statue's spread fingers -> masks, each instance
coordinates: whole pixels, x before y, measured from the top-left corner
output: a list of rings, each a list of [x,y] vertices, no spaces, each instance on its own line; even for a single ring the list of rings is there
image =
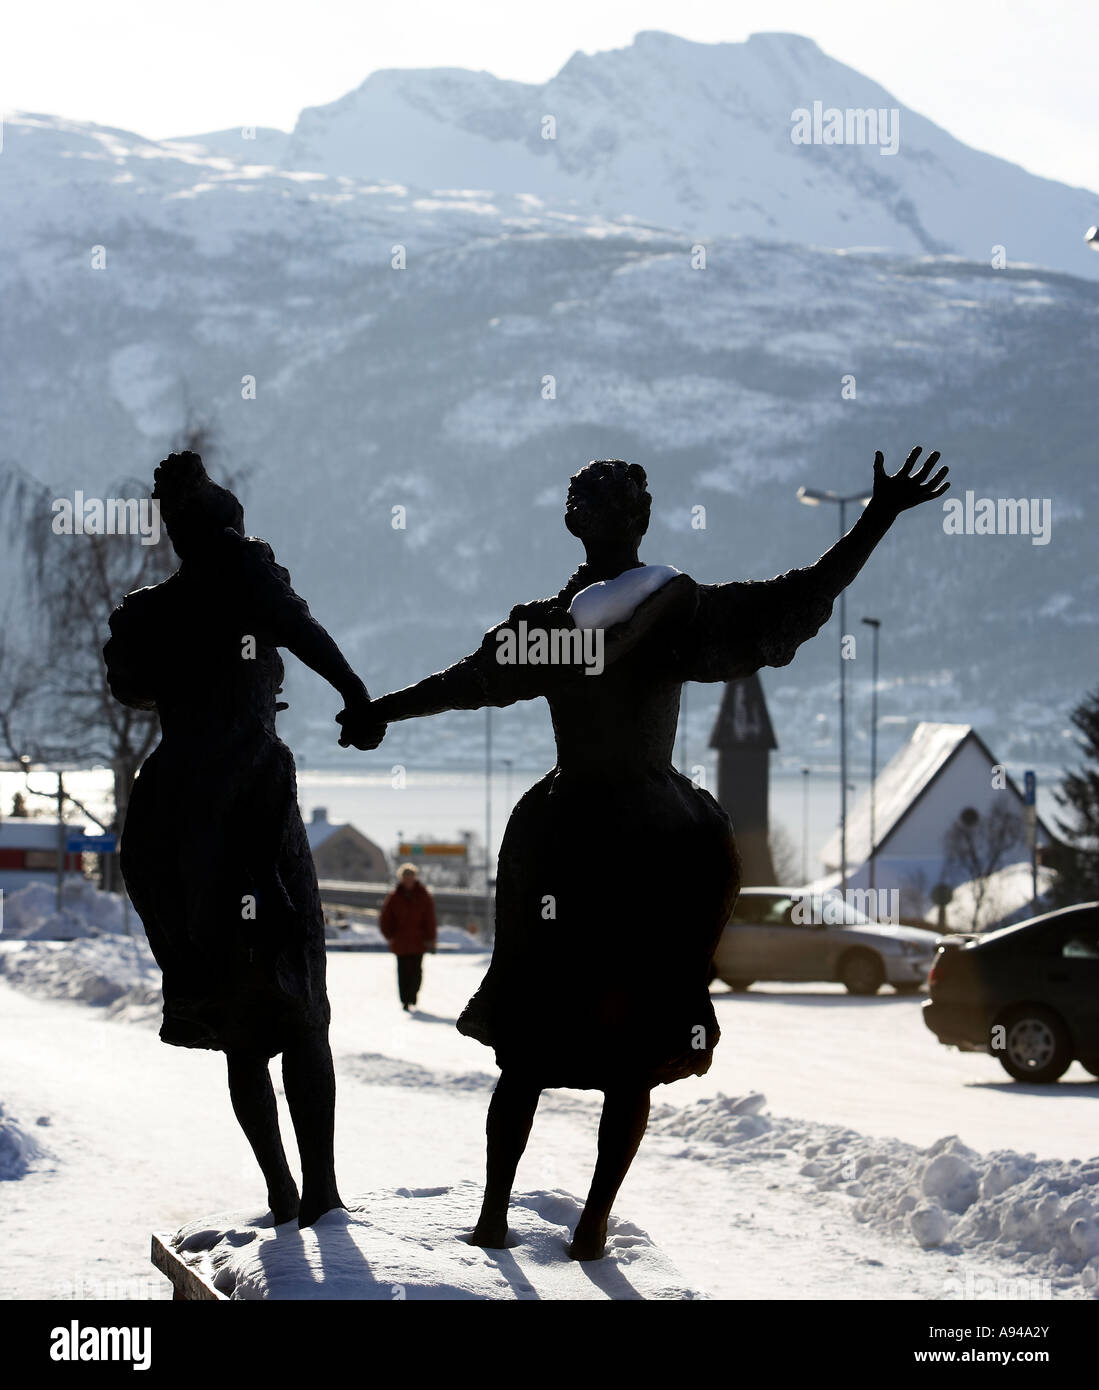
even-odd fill
[[[939,486],[948,475],[948,467],[942,466],[928,482],[927,486],[933,490],[939,487]]]
[[[917,446],[912,449],[901,467],[897,476],[906,476],[910,474],[911,470],[922,451],[922,446]]]

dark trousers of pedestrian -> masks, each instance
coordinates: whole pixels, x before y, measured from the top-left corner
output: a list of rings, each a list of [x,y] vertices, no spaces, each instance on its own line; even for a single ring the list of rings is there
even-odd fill
[[[397,956],[398,989],[402,1006],[411,1007],[415,1005],[422,981],[422,953]]]

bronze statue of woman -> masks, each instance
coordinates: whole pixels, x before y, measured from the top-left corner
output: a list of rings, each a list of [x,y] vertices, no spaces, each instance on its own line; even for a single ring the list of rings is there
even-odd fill
[[[667,566],[646,566],[637,558],[651,504],[643,468],[617,460],[593,461],[570,480],[564,524],[584,546],[586,559],[556,596],[517,606],[468,658],[372,704],[370,718],[391,721],[546,697],[559,752],[556,767],[522,797],[508,822],[498,861],[495,950],[483,982],[458,1021],[459,1030],[493,1048],[501,1073],[487,1113],[487,1184],[472,1242],[493,1249],[506,1245],[509,1196],[543,1088],[590,1088],[604,1092],[594,1179],[568,1251],[577,1260],[603,1255],[609,1211],[647,1127],[651,1087],[708,1071],[719,1032],[708,989],[710,961],[739,889],[739,865],[730,821],[715,801],[671,766],[682,683],[728,681],[767,666],[782,666],[829,619],[834,599],[856,576],[899,512],[940,495],[948,485],[934,452],[916,472],[917,448],[893,477],[875,458],[873,497],[850,531],[813,565],[763,582],[702,585]],[[344,739],[357,743],[363,734],[349,714]]]
[[[376,747],[385,729],[372,714],[367,690],[299,597],[265,541],[243,535],[243,510],[233,493],[213,483],[195,453],[167,457],[156,470],[153,495],[181,565],[165,582],[128,594],[110,618],[111,636],[104,650],[111,692],[125,705],[158,711],[162,739],[146,761],[133,789],[122,839],[120,868],[163,975],[164,1015],[160,1037],[168,1044],[226,1052],[231,1102],[265,1177],[272,1219],[308,1225],[341,1203],[333,1164],[334,1076],[329,1042],[323,917],[314,867],[298,807],[293,757],[274,729],[284,668],[277,649],[283,645],[340,691],[356,730],[356,747]],[[303,1172],[300,1197],[282,1145],[268,1061],[278,1053]]]

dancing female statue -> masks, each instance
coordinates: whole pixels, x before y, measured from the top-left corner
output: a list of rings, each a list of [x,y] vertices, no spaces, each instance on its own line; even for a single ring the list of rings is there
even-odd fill
[[[617,460],[593,461],[571,479],[564,522],[586,551],[584,562],[556,596],[517,606],[468,658],[371,704],[371,719],[390,721],[546,697],[557,743],[557,765],[515,805],[498,860],[495,945],[489,970],[457,1023],[460,1031],[494,1048],[501,1074],[487,1113],[487,1188],[471,1242],[494,1249],[506,1245],[509,1196],[543,1088],[591,1088],[605,1093],[593,1181],[568,1252],[579,1260],[602,1256],[611,1206],[646,1130],[652,1087],[708,1071],[719,1032],[708,989],[709,965],[739,889],[739,865],[730,822],[716,801],[671,766],[682,683],[725,681],[791,661],[798,647],[817,632],[899,513],[940,495],[948,485],[935,452],[916,472],[917,448],[895,476],[887,476],[881,453],[875,457],[873,496],[851,531],[814,564],[763,582],[702,585],[669,567],[644,565],[637,557],[651,505],[643,468]],[[362,734],[352,715],[342,718],[346,741],[358,742]]]
[[[128,594],[110,618],[111,636],[104,650],[111,692],[125,705],[158,711],[162,737],[136,780],[124,828],[120,868],[163,975],[164,1015],[160,1038],[168,1044],[226,1052],[231,1103],[262,1170],[273,1219],[309,1225],[325,1212],[341,1205],[333,1165],[334,1074],[329,1044],[323,919],[315,871],[298,807],[293,757],[274,729],[284,668],[277,648],[283,645],[340,691],[356,731],[356,747],[376,747],[384,730],[371,711],[367,690],[297,594],[265,541],[243,535],[243,511],[235,495],[210,480],[197,454],[185,453],[166,458],[155,471],[154,497],[181,565],[165,582]],[[300,1197],[283,1148],[268,1063],[278,1053],[303,1172]]]

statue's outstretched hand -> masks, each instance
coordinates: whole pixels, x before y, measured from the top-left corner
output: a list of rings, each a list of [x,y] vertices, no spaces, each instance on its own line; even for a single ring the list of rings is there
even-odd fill
[[[886,474],[883,454],[879,451],[875,453],[873,499],[886,505],[896,514],[938,497],[949,488],[948,467],[944,466],[932,473],[940,457],[939,451],[932,452],[916,473],[913,469],[922,451],[920,446],[913,448],[897,473],[891,476]]]
[[[378,747],[384,738],[387,727],[386,723],[374,709],[368,697],[364,700],[349,701],[348,705],[335,717],[342,730],[338,742],[341,747],[353,746],[362,751],[369,751]]]

